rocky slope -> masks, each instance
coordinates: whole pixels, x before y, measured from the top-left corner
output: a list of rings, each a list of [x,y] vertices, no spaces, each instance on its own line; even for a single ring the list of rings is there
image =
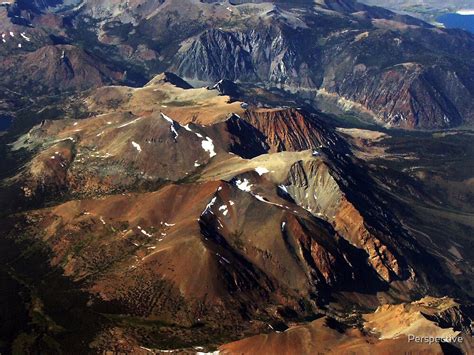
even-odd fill
[[[108,84],[114,81],[119,81],[122,77],[122,73],[114,71],[97,61],[95,57],[87,53],[76,47],[69,45],[49,45],[40,48],[34,52],[18,54],[3,61],[0,72],[2,76],[2,84],[11,89],[22,91],[32,87],[31,93],[43,94],[48,93],[56,93],[68,91],[78,91],[101,86]],[[22,79],[21,83],[17,82],[20,75]]]
[[[19,212],[4,219],[5,250],[26,250],[17,254],[13,251],[8,265],[31,290],[43,290],[37,270],[27,269],[36,257],[48,275],[62,275],[71,285],[63,287],[89,300],[76,306],[96,324],[83,337],[88,341],[73,346],[80,351],[139,351],[144,349],[190,349],[195,346],[211,349],[231,340],[303,323],[308,319],[322,318],[283,334],[294,340],[271,334],[276,343],[291,341],[309,351],[307,339],[299,333],[323,329],[326,346],[355,346],[366,352],[368,348],[387,349],[401,340],[378,341],[366,330],[360,330],[359,317],[368,312],[367,326],[377,321],[371,315],[379,305],[417,300],[420,295],[449,295],[468,300],[468,294],[453,273],[445,272],[443,261],[407,230],[400,217],[388,205],[384,186],[367,173],[368,166],[355,156],[354,142],[346,137],[349,131],[337,130],[326,122],[324,115],[289,108],[248,108],[213,89],[192,87],[177,76],[164,73],[141,88],[115,86],[99,88],[76,98],[84,111],[84,119],[45,120],[15,142],[11,148],[28,156],[19,173],[3,181],[2,201],[16,201]],[[49,336],[62,348],[72,327],[48,306],[42,311],[54,326],[45,330],[35,321],[26,333],[35,342]],[[464,309],[458,312],[429,313],[429,322],[447,323],[453,316],[463,328],[471,315]],[[266,349],[252,337],[252,341],[223,346],[222,351],[247,351],[248,347]],[[35,291],[41,302],[48,304],[57,298],[45,291]],[[20,338],[16,339],[25,352],[31,345]],[[436,345],[418,348],[438,352]],[[341,334],[333,329],[341,327],[347,330]],[[49,351],[52,345],[39,345]]]
[[[449,345],[445,344],[408,341],[408,335],[424,337],[428,329],[431,336],[447,337],[463,339],[461,346],[466,354],[470,353],[473,344],[470,338],[470,329],[459,324],[456,316],[447,318],[447,322],[438,322],[430,318],[433,314],[439,316],[447,312],[459,312],[459,305],[449,299],[441,299],[425,298],[416,302],[401,305],[380,307],[373,313],[364,315],[361,329],[348,328],[340,321],[325,317],[312,322],[308,325],[292,327],[283,333],[273,333],[265,335],[261,335],[224,345],[219,349],[222,354],[249,354],[257,351],[261,353],[272,353],[277,352],[282,354],[311,353],[322,350],[329,354],[371,354],[375,353],[398,354],[402,352],[437,354],[443,354],[450,351]],[[407,324],[411,325],[409,329],[405,328]]]

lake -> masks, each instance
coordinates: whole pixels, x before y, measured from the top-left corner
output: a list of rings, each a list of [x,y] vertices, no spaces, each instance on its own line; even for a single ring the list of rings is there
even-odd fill
[[[437,21],[443,24],[447,28],[458,28],[466,30],[474,34],[474,10],[471,14],[462,15],[457,13],[451,13],[440,16]]]

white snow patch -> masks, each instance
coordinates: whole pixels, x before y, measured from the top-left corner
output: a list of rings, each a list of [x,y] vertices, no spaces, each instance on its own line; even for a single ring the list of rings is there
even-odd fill
[[[132,146],[140,153],[142,151],[141,146],[137,143],[133,141],[132,142]]]
[[[228,207],[227,205],[223,205],[219,207],[219,211],[221,211],[225,217],[226,215],[227,217],[228,211]]]
[[[261,176],[265,174],[270,172],[267,168],[263,167],[258,167],[254,170]]]
[[[142,234],[146,235],[148,237],[152,237],[153,235],[149,233],[148,233],[143,229],[141,230]]]
[[[198,133],[193,131],[189,126],[189,124],[184,125],[186,126],[181,126],[185,129],[190,132],[194,133],[197,137],[202,138],[204,137],[202,135]]]
[[[286,222],[283,222],[281,226],[281,229],[283,232],[286,225]]]
[[[152,349],[141,346],[140,347],[140,348],[146,351],[150,352],[154,354],[154,351]]]
[[[194,167],[200,167],[201,165],[202,164],[198,163],[197,159],[194,164]]]
[[[26,41],[30,42],[30,38],[27,36],[26,36],[24,32],[19,34],[22,35],[20,36],[26,40]]]
[[[106,225],[106,223],[102,216],[100,216],[99,220],[100,218],[100,220],[103,225]]]
[[[208,204],[204,210],[201,214],[201,216],[205,214],[205,213],[209,211],[210,213],[210,210],[216,201],[217,199],[217,197],[213,197],[213,198]]]
[[[170,123],[170,127],[171,131],[174,135],[174,138],[177,139],[178,135],[179,135],[177,131],[176,132],[175,123],[176,125],[175,121],[163,113],[161,113],[162,117],[167,121]]]
[[[201,144],[203,149],[207,152],[209,153],[210,157],[211,158],[215,156],[216,155],[215,150],[215,149],[212,138],[206,137],[206,140],[203,140]]]
[[[251,184],[250,183],[247,179],[243,179],[243,180],[238,179],[236,182],[236,186],[241,190],[246,192],[250,192],[253,185]]]
[[[255,198],[262,202],[272,205],[282,208],[286,208],[287,207],[280,204],[269,201],[265,198],[262,196],[257,194],[251,193]]]
[[[175,123],[174,122],[173,119],[172,119],[168,116],[163,113],[161,113],[162,117],[166,120],[171,124]]]

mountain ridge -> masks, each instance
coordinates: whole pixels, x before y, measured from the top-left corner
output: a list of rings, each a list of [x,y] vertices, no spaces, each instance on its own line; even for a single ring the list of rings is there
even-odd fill
[[[474,46],[474,37],[461,31],[439,29],[417,19],[351,1],[337,2],[321,2],[314,5],[259,2],[230,5],[228,9],[219,2],[201,3],[185,0],[185,2],[168,1],[152,5],[145,3],[128,8],[123,12],[118,7],[106,11],[102,2],[87,2],[73,10],[53,13],[62,23],[58,35],[66,41],[95,48],[105,66],[110,68],[101,82],[145,82],[138,73],[143,72],[151,77],[158,72],[172,71],[191,82],[212,83],[225,79],[269,87],[278,87],[290,93],[298,93],[308,98],[314,105],[332,102],[338,107],[350,112],[367,111],[379,124],[408,129],[425,129],[448,128],[472,124],[472,98],[474,87],[469,75],[474,65],[469,54]],[[192,14],[203,13],[201,17],[186,18],[178,14],[185,8]],[[49,14],[39,13],[34,16],[35,22]],[[308,38],[306,45],[299,44],[298,37]],[[78,85],[75,90],[83,90],[85,85]],[[95,23],[86,30],[87,21]],[[34,27],[50,30],[44,25]],[[457,57],[451,56],[457,51]]]
[[[318,114],[295,108],[243,107],[237,97],[232,100],[215,89],[190,87],[174,75],[162,74],[141,88],[114,86],[95,89],[76,99],[84,103],[85,118],[44,121],[16,140],[13,148],[31,155],[18,173],[5,181],[10,190],[9,200],[21,202],[26,209],[7,217],[7,240],[17,245],[30,244],[45,251],[45,264],[81,288],[90,299],[85,308],[108,318],[97,322],[115,335],[104,338],[103,330],[94,330],[92,348],[99,351],[125,346],[168,347],[176,342],[177,330],[184,349],[195,343],[225,348],[239,345],[221,345],[243,336],[267,333],[271,327],[291,327],[306,323],[305,319],[328,317],[315,323],[317,327],[354,329],[362,324],[344,308],[374,311],[383,304],[416,301],[421,295],[446,296],[470,299],[455,271],[445,272],[445,261],[407,230],[395,207],[388,206],[385,186],[368,173],[369,166],[356,158],[351,142]],[[134,320],[172,324],[166,331],[162,326],[144,328],[132,326]],[[369,336],[349,331],[343,340],[350,342]],[[31,256],[27,253],[18,260],[29,265]]]

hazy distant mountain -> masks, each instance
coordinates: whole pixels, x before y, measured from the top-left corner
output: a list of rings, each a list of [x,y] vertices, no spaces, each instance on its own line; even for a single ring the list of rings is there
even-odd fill
[[[448,12],[455,12],[464,9],[474,9],[474,2],[471,0],[449,0],[445,1],[441,0],[359,0],[363,3],[384,7],[395,11],[399,11],[403,12],[432,21],[434,21],[440,14]]]

